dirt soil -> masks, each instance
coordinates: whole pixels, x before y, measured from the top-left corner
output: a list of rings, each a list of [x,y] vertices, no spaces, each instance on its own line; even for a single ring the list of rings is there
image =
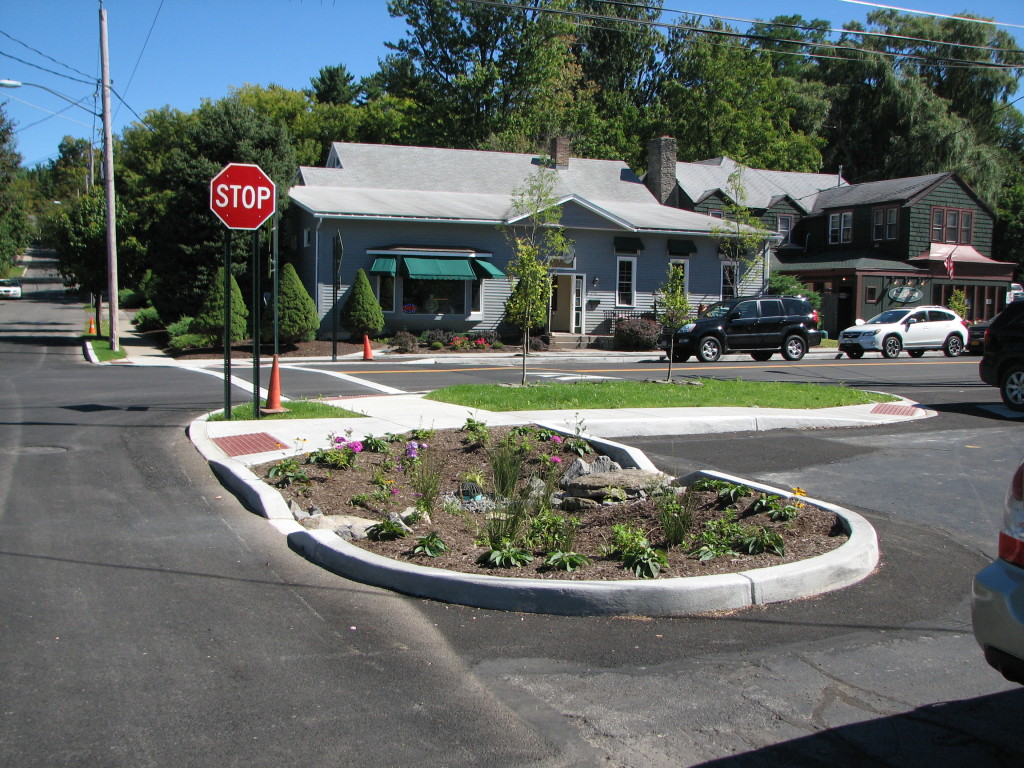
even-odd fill
[[[544,567],[545,552],[535,551],[533,563],[517,568],[487,568],[476,561],[486,549],[478,544],[479,531],[486,519],[483,512],[443,512],[440,495],[429,522],[414,524],[411,536],[390,541],[361,540],[352,543],[378,554],[423,565],[471,573],[488,573],[501,576],[588,580],[635,579],[618,558],[601,554],[611,541],[611,526],[617,522],[640,526],[653,546],[665,547],[654,498],[649,498],[602,506],[593,510],[557,514],[581,519],[572,549],[588,556],[591,564],[571,573]],[[400,462],[412,437],[408,432],[401,441],[392,443],[390,456],[365,450],[358,454],[355,467],[330,470],[319,464],[302,464],[310,482],[296,482],[279,488],[287,500],[293,500],[304,510],[315,508],[327,515],[350,515],[377,520],[415,505],[417,497]],[[802,560],[835,549],[848,539],[836,514],[807,504],[795,520],[784,523],[770,521],[765,513],[752,513],[749,508],[756,495],[741,499],[737,505],[741,524],[763,526],[781,534],[785,544],[785,554],[725,556],[701,562],[678,547],[668,550],[669,567],[662,576],[677,577],[736,572]],[[460,430],[439,430],[419,441],[421,461],[430,457],[441,477],[440,494],[457,494],[466,471],[477,470],[491,483],[487,449]],[[552,465],[551,456],[560,460],[555,469],[560,474],[577,456],[565,445],[533,438],[526,473],[539,474]],[[692,532],[697,532],[706,520],[721,517],[727,504],[718,502],[715,492],[702,492],[695,507]],[[415,538],[436,531],[450,550],[438,558],[412,554]],[[495,445],[508,434],[510,427],[492,427],[488,444]],[[271,485],[278,484],[266,474],[276,462],[252,468]],[[583,459],[591,463],[598,455],[591,453]],[[326,446],[302,446],[309,452]],[[357,433],[347,437],[360,441],[364,436]],[[380,501],[368,497],[376,491]]]

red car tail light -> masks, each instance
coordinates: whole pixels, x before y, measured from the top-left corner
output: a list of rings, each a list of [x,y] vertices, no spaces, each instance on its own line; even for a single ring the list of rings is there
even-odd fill
[[[812,315],[814,323],[817,324],[819,321],[819,315],[818,310],[814,309]]]
[[[1002,530],[999,535],[998,550],[998,558],[1024,568],[1024,462],[1015,471],[1006,499]]]

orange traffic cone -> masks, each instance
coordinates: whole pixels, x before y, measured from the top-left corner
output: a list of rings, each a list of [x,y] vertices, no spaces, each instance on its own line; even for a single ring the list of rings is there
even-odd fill
[[[363,360],[373,360],[373,356],[372,349],[368,337],[365,333],[363,336]]]
[[[90,317],[89,335],[96,335],[96,331],[95,322],[94,318]]]
[[[278,355],[273,355],[273,361],[267,400],[266,407],[260,409],[261,413],[266,414],[287,412],[289,410],[281,406],[280,377]]]

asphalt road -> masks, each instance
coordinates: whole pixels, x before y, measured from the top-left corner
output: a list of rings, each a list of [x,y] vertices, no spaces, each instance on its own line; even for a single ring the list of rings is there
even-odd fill
[[[183,435],[194,414],[221,405],[218,380],[183,370],[86,365],[74,340],[83,314],[53,286],[41,285],[23,301],[0,305],[0,766],[541,765],[681,766],[686,765],[1020,765],[1024,752],[1018,723],[1024,695],[986,667],[971,636],[967,608],[970,576],[984,564],[1011,466],[1024,451],[1019,425],[985,409],[996,393],[971,381],[970,360],[860,361],[703,367],[704,375],[820,377],[893,391],[923,393],[941,415],[899,427],[635,441],[666,469],[696,461],[757,479],[796,484],[868,515],[879,531],[883,561],[877,573],[859,586],[813,599],[717,616],[660,620],[551,617],[477,610],[407,598],[338,579],[296,557],[266,522],[253,516],[217,484]],[[450,380],[497,380],[517,373],[490,367],[345,365],[335,370],[399,388],[432,388]],[[551,375],[664,376],[664,364],[548,367]],[[285,371],[284,394],[328,394],[321,381],[357,382],[313,375],[296,393]]]

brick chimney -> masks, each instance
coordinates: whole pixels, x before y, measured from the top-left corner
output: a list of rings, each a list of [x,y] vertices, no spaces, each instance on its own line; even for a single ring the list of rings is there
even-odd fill
[[[551,140],[550,151],[550,157],[556,169],[563,169],[568,168],[571,148],[571,144],[568,137],[556,137]]]
[[[645,184],[661,205],[676,205],[676,197],[675,192],[677,184],[676,166],[677,160],[677,144],[675,138],[668,136],[662,136],[651,139],[648,143],[648,169],[645,179]]]

